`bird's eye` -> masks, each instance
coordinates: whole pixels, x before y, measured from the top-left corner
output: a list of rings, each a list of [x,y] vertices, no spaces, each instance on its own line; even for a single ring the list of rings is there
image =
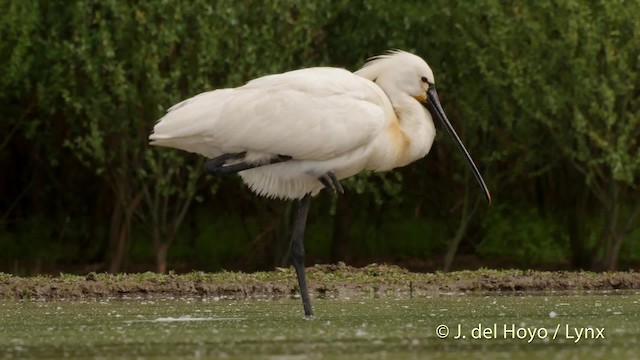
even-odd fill
[[[427,78],[423,76],[421,79],[422,82],[424,83],[428,83],[428,79]]]

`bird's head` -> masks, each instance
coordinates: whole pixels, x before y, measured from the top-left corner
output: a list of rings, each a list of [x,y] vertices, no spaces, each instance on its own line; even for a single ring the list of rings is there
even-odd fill
[[[489,203],[491,203],[491,195],[480,173],[468,152],[447,117],[441,105],[436,91],[434,75],[431,69],[423,59],[413,54],[399,50],[395,50],[373,58],[355,74],[375,82],[383,88],[393,89],[393,94],[386,93],[389,97],[396,95],[404,96],[408,95],[414,98],[430,111],[433,116],[439,119],[462,153],[483,191]]]
[[[357,75],[364,77],[381,85],[385,88],[393,88],[396,93],[408,95],[425,104],[428,98],[427,93],[429,86],[435,83],[433,72],[426,62],[421,58],[413,54],[403,51],[397,50],[393,50],[384,55],[377,56],[370,59],[365,66],[356,72]]]

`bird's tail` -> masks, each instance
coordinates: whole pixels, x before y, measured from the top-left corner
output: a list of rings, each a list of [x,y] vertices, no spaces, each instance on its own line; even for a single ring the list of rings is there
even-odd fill
[[[156,146],[170,147],[201,154],[211,157],[219,153],[211,139],[215,137],[212,130],[224,105],[220,100],[220,95],[232,89],[222,89],[203,93],[181,102],[171,107],[165,116],[159,119],[149,137],[150,144]]]

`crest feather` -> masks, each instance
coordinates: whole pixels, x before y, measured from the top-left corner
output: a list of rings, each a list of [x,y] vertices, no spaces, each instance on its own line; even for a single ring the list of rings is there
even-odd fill
[[[386,52],[385,54],[376,56],[369,58],[367,62],[357,71],[354,73],[357,75],[365,78],[374,82],[384,70],[386,68],[394,63],[396,59],[407,56],[416,56],[412,54],[398,49],[394,49]]]

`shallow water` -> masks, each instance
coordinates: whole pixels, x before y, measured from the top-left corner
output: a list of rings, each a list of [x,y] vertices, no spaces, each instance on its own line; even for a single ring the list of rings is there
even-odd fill
[[[379,359],[419,359],[427,357],[455,359],[527,359],[532,358],[563,359],[603,358],[614,359],[640,359],[640,292],[559,295],[547,294],[497,296],[455,295],[406,299],[314,299],[315,320],[304,320],[299,299],[261,300],[237,300],[213,298],[191,299],[141,299],[43,302],[39,301],[0,302],[0,355],[5,358],[131,358],[140,359],[233,358],[305,359],[310,358]]]

